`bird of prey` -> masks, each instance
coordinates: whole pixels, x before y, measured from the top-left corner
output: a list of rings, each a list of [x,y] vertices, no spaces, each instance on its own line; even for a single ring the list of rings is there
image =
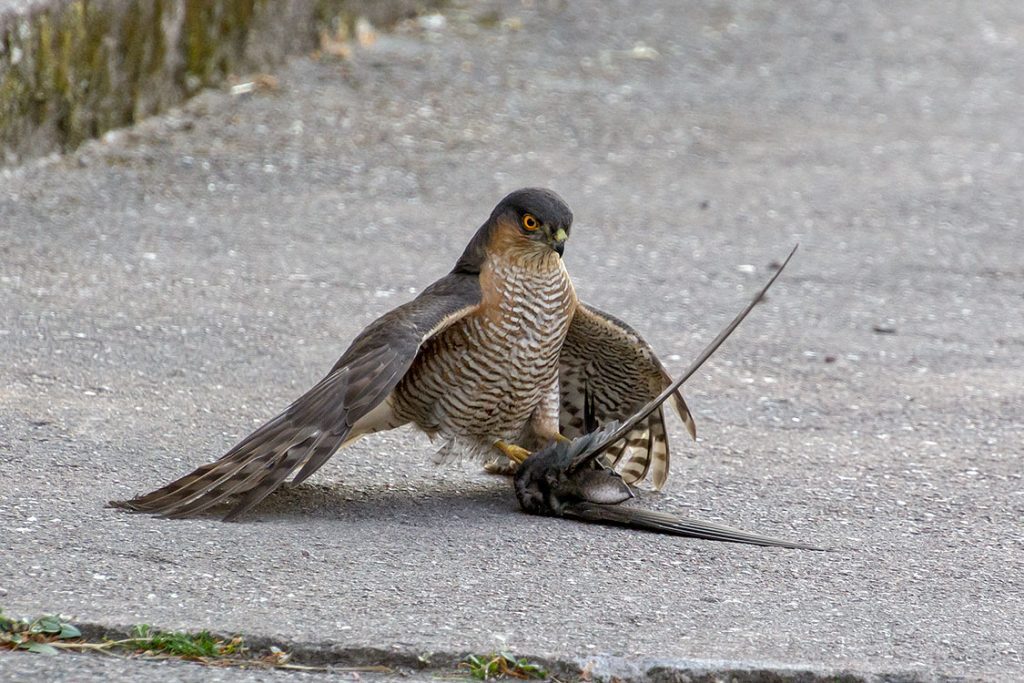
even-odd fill
[[[719,524],[652,511],[617,506],[635,495],[619,474],[601,461],[608,451],[641,423],[692,376],[736,328],[779,276],[795,252],[795,246],[788,258],[755,297],[703,351],[682,376],[673,381],[657,396],[621,424],[615,421],[600,428],[589,392],[585,386],[584,422],[587,433],[571,441],[555,441],[521,462],[513,480],[515,493],[523,510],[532,514],[565,517],[582,521],[621,526],[674,535],[757,545],[798,549],[821,550],[815,546],[771,537]]]
[[[325,377],[278,415],[240,441],[223,456],[150,493],[113,505],[173,517],[196,515],[230,499],[232,505],[224,520],[236,520],[279,486],[293,471],[295,484],[315,473],[338,449],[367,434],[411,424],[442,442],[440,456],[475,455],[489,460],[499,453],[518,461],[554,439],[570,439],[583,434],[585,391],[592,399],[592,411],[601,422],[623,421],[669,386],[671,379],[647,342],[624,322],[579,301],[561,257],[574,219],[566,203],[550,189],[528,188],[515,191],[501,200],[471,239],[450,273],[430,285],[419,296],[378,318],[361,332]],[[666,482],[670,454],[661,404],[630,428],[608,454],[631,484],[649,477],[657,489]],[[692,436],[696,428],[680,392],[674,389],[669,398]]]

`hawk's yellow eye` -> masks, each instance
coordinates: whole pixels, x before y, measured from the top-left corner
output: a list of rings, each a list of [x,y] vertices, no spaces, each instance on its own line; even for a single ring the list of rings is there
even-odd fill
[[[539,221],[535,217],[530,214],[525,214],[522,218],[522,225],[525,230],[530,231],[536,231],[539,227]]]

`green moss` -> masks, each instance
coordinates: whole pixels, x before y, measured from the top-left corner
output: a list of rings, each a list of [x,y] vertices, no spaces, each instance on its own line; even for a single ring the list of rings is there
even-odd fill
[[[218,3],[212,3],[207,0],[186,0],[181,49],[185,59],[185,80],[183,84],[188,92],[213,84],[232,72],[243,57],[250,31],[259,14],[259,7],[266,4],[259,0],[223,0]]]
[[[207,81],[213,50],[212,41],[207,39],[207,27],[210,21],[212,12],[212,5],[202,0],[187,0],[185,7],[185,15],[182,36],[186,78],[196,79],[194,86],[186,85],[187,90],[195,90]]]
[[[35,72],[33,80],[33,99],[36,104],[33,108],[34,120],[37,124],[42,122],[47,114],[47,102],[49,98],[48,86],[52,80],[52,66],[54,61],[52,51],[52,28],[48,15],[42,14],[37,22],[35,35],[36,39],[35,50]]]
[[[10,70],[0,78],[0,141],[6,136],[9,128],[13,128],[15,122],[23,116],[27,105],[29,88],[18,71]]]
[[[345,0],[318,0],[315,5],[314,14],[314,24],[317,32],[326,31],[333,35],[340,33],[344,35],[349,35],[353,34],[356,18],[349,9]]]
[[[11,22],[0,36],[0,165],[6,150],[29,157],[50,151],[55,146],[66,151],[113,128],[125,126],[180,101],[201,88],[216,85],[232,73],[255,68],[247,59],[251,42],[265,37],[262,28],[277,20],[276,0],[155,0],[123,3],[112,0],[72,0],[54,4],[20,21],[29,24]],[[315,0],[309,5],[299,5],[313,25],[295,28],[307,31],[310,47],[320,30],[351,32],[356,17],[348,0]],[[177,18],[181,10],[181,25],[175,33],[165,33],[164,23]],[[175,43],[168,43],[167,35],[176,35]],[[259,54],[273,54],[273,50],[255,50]],[[279,49],[295,44],[287,41]]]
[[[117,90],[111,71],[112,49],[106,38],[113,34],[113,17],[105,12],[92,10],[87,4],[81,25],[81,40],[75,45],[75,68],[76,96],[75,110],[73,114],[75,137],[66,141],[66,147],[72,148],[88,137],[94,137],[125,123],[113,103],[124,94]]]
[[[123,101],[120,116],[125,122],[133,122],[160,109],[160,99],[152,97],[152,92],[159,92],[158,88],[152,87],[162,74],[166,52],[166,42],[162,27],[164,4],[160,1],[148,3],[131,3],[126,10],[118,28],[118,45],[123,74],[131,96]]]

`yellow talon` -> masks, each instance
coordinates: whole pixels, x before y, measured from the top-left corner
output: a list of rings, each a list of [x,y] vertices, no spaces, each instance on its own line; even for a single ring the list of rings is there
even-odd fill
[[[531,452],[517,445],[507,443],[499,440],[494,445],[499,450],[509,459],[518,464],[522,464],[531,454]]]

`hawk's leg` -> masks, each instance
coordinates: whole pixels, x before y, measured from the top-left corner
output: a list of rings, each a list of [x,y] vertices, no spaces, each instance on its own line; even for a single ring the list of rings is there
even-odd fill
[[[496,457],[484,465],[485,471],[491,474],[507,476],[511,476],[515,474],[520,464],[531,455],[531,452],[522,447],[499,440],[494,443],[494,447],[503,454]]]
[[[490,474],[502,476],[514,476],[518,470],[518,463],[501,456],[498,456],[484,464],[484,471]]]
[[[559,422],[560,400],[558,377],[557,374],[547,388],[544,394],[531,415],[526,440],[532,445],[544,446],[553,441],[569,441],[560,433]],[[513,475],[519,465],[532,455],[530,450],[503,440],[497,440],[494,445],[509,461],[503,460],[500,456],[485,465],[485,470],[493,474]]]
[[[493,445],[501,452],[515,465],[521,464],[524,461],[531,455],[530,451],[520,446],[512,444],[499,440]]]
[[[498,456],[484,465],[484,470],[491,474],[511,476],[515,474],[519,465],[532,455],[532,452],[522,447],[499,440],[494,445],[505,457]],[[571,441],[560,433],[555,435],[555,441]]]

